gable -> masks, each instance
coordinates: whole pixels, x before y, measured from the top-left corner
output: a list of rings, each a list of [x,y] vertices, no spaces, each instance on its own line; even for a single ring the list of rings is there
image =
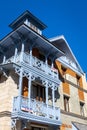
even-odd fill
[[[65,39],[64,36],[58,36],[60,37],[51,38],[50,40],[53,45],[57,48],[64,52],[65,55],[58,58],[57,60],[60,61],[60,62],[74,71],[78,74],[80,75],[84,73],[79,64],[71,49],[69,45]]]

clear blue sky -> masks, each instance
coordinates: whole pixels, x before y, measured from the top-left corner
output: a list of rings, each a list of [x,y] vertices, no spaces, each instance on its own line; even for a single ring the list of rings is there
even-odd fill
[[[0,3],[0,39],[1,39],[11,31],[11,30],[8,26],[10,23],[22,13],[26,10],[28,10],[32,13],[42,21],[48,26],[46,30],[44,31],[44,35],[48,37],[49,38],[60,35],[64,35],[74,54],[78,61],[84,72],[87,72],[87,0],[1,0]]]

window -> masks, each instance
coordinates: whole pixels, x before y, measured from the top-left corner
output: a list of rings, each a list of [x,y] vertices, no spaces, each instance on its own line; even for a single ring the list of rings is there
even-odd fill
[[[23,87],[22,91],[22,95],[25,97],[28,97],[28,79],[25,77],[23,77],[23,84],[22,89]]]
[[[80,113],[83,117],[84,115],[84,103],[82,102],[80,102]]]
[[[41,101],[45,101],[45,87],[41,86],[37,84],[32,84],[31,91],[31,98]]]
[[[68,112],[69,112],[69,97],[64,95],[64,110]]]
[[[77,80],[77,84],[79,87],[80,81],[80,76],[76,75]]]
[[[62,74],[64,76],[66,72],[67,69],[65,67],[61,66]]]
[[[41,32],[36,26],[31,23],[30,24],[30,28],[37,32],[37,33],[41,34]]]

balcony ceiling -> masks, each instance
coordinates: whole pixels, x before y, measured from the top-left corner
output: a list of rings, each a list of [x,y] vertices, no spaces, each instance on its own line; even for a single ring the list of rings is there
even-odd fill
[[[24,24],[20,26],[20,27],[13,31],[0,41],[1,46],[3,46],[3,48],[8,48],[9,50],[9,46],[13,44],[13,45],[17,44],[21,44],[24,40],[25,44],[29,41],[30,46],[36,47],[45,55],[47,55],[52,58],[55,59],[65,54],[60,50],[51,44],[51,42],[47,40],[47,39],[35,32],[30,28]]]

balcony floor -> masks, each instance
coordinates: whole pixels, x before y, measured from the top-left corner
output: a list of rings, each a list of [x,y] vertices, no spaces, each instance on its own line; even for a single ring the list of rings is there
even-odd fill
[[[34,122],[47,124],[50,125],[57,125],[57,126],[61,125],[61,121],[59,120],[55,120],[51,118],[47,118],[43,116],[39,116],[26,112],[20,111],[16,111],[18,112],[12,112],[11,118],[14,119],[15,118],[26,119]]]

